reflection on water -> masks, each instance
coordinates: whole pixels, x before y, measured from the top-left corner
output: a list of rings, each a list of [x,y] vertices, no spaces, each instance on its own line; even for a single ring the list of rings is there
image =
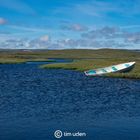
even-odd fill
[[[140,138],[140,101],[140,80],[133,80],[97,77],[93,78],[85,76],[83,73],[69,70],[58,70],[52,69],[46,70],[38,68],[38,64],[31,63],[29,64],[18,64],[0,65],[0,73],[1,77],[0,84],[0,140],[48,140],[55,139],[53,135],[54,131],[58,129],[65,131],[83,131],[87,133],[87,137],[83,138],[89,140],[125,140],[123,139],[132,140],[136,140]]]

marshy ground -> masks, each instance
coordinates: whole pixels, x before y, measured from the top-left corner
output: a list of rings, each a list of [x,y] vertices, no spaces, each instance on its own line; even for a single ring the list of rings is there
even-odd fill
[[[49,68],[58,69],[71,69],[81,71],[98,68],[104,67],[116,64],[123,63],[131,61],[136,61],[136,65],[132,71],[128,73],[122,73],[108,74],[107,76],[115,77],[130,78],[140,78],[140,52],[138,51],[123,50],[113,49],[102,49],[96,50],[80,49],[74,50],[76,49],[73,49],[69,50],[1,50],[0,53],[0,62],[1,64],[6,63],[23,63],[29,61],[54,61],[47,58],[56,58],[73,59],[73,62],[69,63],[56,63],[44,65],[41,66],[41,68],[51,69]]]

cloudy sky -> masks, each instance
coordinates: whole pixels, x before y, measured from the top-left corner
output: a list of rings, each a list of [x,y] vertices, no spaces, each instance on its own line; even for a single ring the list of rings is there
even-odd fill
[[[140,49],[140,0],[0,0],[0,48],[6,48],[29,49],[71,49],[69,48],[78,49],[78,48],[87,49],[85,48],[92,49],[105,48]]]

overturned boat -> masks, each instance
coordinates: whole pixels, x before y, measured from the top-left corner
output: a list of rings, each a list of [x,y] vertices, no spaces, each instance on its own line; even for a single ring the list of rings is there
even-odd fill
[[[129,63],[124,63],[116,65],[114,65],[107,67],[101,68],[90,70],[83,72],[86,74],[84,75],[91,76],[99,76],[105,74],[119,72],[129,72],[134,66],[136,62],[127,62]]]

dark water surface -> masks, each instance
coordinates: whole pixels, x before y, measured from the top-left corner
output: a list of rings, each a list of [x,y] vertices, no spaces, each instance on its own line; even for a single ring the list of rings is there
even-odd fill
[[[8,64],[0,65],[0,140],[50,140],[55,139],[53,134],[55,130],[59,129],[65,132],[85,132],[87,136],[85,137],[63,137],[60,139],[70,139],[75,140],[79,139],[92,140],[140,140],[140,80],[117,79],[113,78],[93,77],[95,78],[86,77],[83,73],[69,70],[60,70],[51,69],[47,70],[38,68],[39,64],[37,63],[30,63],[26,64]]]

